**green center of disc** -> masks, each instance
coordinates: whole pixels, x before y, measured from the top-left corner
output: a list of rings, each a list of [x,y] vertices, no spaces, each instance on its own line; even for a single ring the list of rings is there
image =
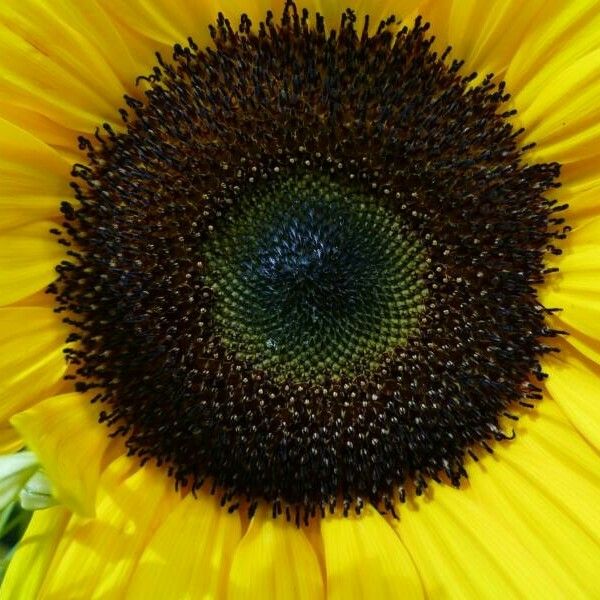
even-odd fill
[[[221,225],[213,230],[205,248],[207,266],[206,282],[214,291],[213,319],[220,342],[237,358],[279,380],[306,382],[357,376],[381,364],[386,354],[404,346],[409,336],[415,333],[427,291],[424,283],[425,259],[422,247],[398,217],[390,212],[375,198],[333,181],[321,174],[305,174],[286,179],[276,179],[247,191],[242,199],[229,210]]]

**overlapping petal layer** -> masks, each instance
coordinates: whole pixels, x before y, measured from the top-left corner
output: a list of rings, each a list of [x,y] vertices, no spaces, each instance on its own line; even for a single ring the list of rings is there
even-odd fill
[[[483,456],[481,462],[468,464],[469,482],[458,490],[446,485],[435,485],[425,498],[400,507],[401,520],[393,526],[410,551],[430,597],[441,597],[451,589],[453,597],[516,597],[526,592],[538,597],[590,597],[595,589],[595,573],[600,567],[600,527],[593,514],[600,498],[600,479],[597,466],[598,457],[572,427],[555,402],[546,397],[534,415],[524,417],[517,427],[517,441],[496,445],[494,455]],[[577,556],[577,566],[574,573],[573,556]]]
[[[47,572],[70,517],[70,512],[66,508],[58,506],[41,511],[37,511],[33,516],[26,533],[17,549],[9,570],[4,579],[0,588],[0,597],[4,600],[10,600],[14,598],[33,599],[39,597],[39,589],[46,576]]]
[[[0,308],[0,353],[2,357],[0,364],[0,442],[4,451],[13,450],[21,445],[20,435],[7,423],[11,416],[27,408],[55,390],[61,385],[61,378],[66,369],[63,353],[64,331],[51,309],[32,307]]]
[[[180,501],[161,523],[148,541],[133,573],[127,592],[133,598],[153,597],[191,599],[200,597],[215,598],[225,597],[230,566],[241,537],[242,529],[239,513],[230,514],[221,507],[216,497],[200,492],[197,499],[190,495]]]
[[[368,506],[359,517],[353,515],[346,518],[339,516],[322,519],[321,526],[327,582],[328,598],[338,599],[385,598],[393,598],[401,589],[403,598],[415,599],[424,597],[418,570],[404,544],[394,536],[391,528],[384,518],[372,506]]]
[[[97,597],[115,597],[123,593],[138,561],[157,526],[175,506],[179,499],[168,480],[151,469],[138,469],[136,463],[122,456],[112,462],[105,471],[99,490],[96,518],[88,518],[77,515],[72,515],[56,547],[45,577],[42,582],[38,597],[58,598]]]
[[[69,393],[48,398],[25,411],[17,414],[11,419],[11,423],[21,435],[28,448],[35,452],[54,486],[53,495],[62,503],[75,512],[87,516],[94,516],[96,495],[105,453],[108,448],[110,441],[106,431],[97,424],[99,409],[89,405],[91,394]]]
[[[56,278],[55,267],[65,257],[64,248],[58,245],[56,240],[48,231],[56,227],[56,223],[48,221],[37,221],[2,231],[2,243],[0,247],[0,277],[3,284],[0,290],[0,306],[14,303],[43,289]],[[60,323],[60,318],[55,316],[55,322]]]
[[[0,191],[0,228],[8,228],[39,220],[45,220],[56,216],[61,200],[69,196],[68,177],[70,166],[58,153],[42,141],[8,121],[0,118],[0,139],[10,141],[3,144],[3,151],[0,160],[0,180],[2,184]]]
[[[283,519],[274,520],[266,507],[262,507],[250,524],[234,555],[227,588],[227,597],[232,600],[237,599],[258,600],[266,596],[276,598],[299,600],[317,600],[324,597],[324,586],[317,556],[304,532]]]

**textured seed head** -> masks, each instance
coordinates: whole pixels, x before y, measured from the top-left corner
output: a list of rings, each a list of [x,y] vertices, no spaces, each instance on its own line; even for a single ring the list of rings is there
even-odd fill
[[[170,61],[159,56],[144,102],[129,97],[121,113],[128,130],[118,135],[108,125],[91,140],[79,139],[88,161],[74,166],[76,201],[62,204],[65,221],[62,242],[72,246],[51,289],[74,331],[67,354],[75,366],[77,390],[97,389],[95,399],[106,405],[101,417],[115,434],[123,434],[130,453],[165,465],[178,484],[197,489],[205,483],[233,509],[246,500],[252,513],[258,501],[272,502],[274,512],[300,521],[325,510],[360,510],[366,500],[388,511],[396,499],[404,500],[409,481],[420,494],[430,478],[446,477],[458,486],[465,452],[505,437],[499,420],[516,401],[528,406],[540,395],[531,377],[543,378],[538,358],[552,349],[545,339],[558,334],[547,327],[534,287],[545,279],[544,256],[564,234],[555,201],[547,198],[560,171],[557,163],[524,165],[518,136],[507,121],[505,85],[460,74],[461,63],[435,54],[420,18],[411,29],[382,22],[374,32],[356,28],[354,12],[345,11],[339,29],[329,31],[318,14],[313,23],[289,1],[278,24],[271,13],[255,29],[245,15],[236,29],[222,15],[211,29],[214,46],[201,51],[190,38],[186,47],[176,45]]]

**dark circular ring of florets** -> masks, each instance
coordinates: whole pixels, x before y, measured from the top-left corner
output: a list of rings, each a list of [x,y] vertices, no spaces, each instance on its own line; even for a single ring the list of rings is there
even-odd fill
[[[346,11],[337,30],[327,31],[320,15],[312,26],[307,13],[288,1],[280,25],[270,12],[255,32],[245,14],[237,30],[221,15],[211,31],[215,46],[201,51],[190,38],[188,48],[176,44],[171,63],[162,59],[149,77],[145,102],[126,96],[128,110],[120,111],[128,131],[117,135],[108,124],[94,142],[79,138],[90,162],[74,167],[77,204],[63,204],[70,259],[58,265],[59,278],[51,289],[76,332],[69,338],[79,391],[97,387],[96,400],[107,404],[100,418],[126,437],[130,453],[165,464],[178,483],[198,489],[207,478],[230,507],[248,499],[251,512],[262,498],[297,520],[339,505],[360,509],[365,500],[389,510],[411,480],[420,494],[428,479],[445,475],[457,486],[463,474],[464,453],[493,439],[505,439],[499,420],[516,401],[529,407],[540,391],[529,378],[543,378],[538,357],[552,349],[543,340],[558,333],[548,328],[533,286],[544,280],[544,253],[558,251],[553,242],[564,235],[554,214],[563,208],[544,197],[560,172],[558,163],[523,165],[523,151],[502,107],[508,97],[502,84],[494,86],[491,74],[475,85],[476,74],[460,75],[461,63],[435,54],[420,18],[411,29],[382,22],[374,33],[356,29],[354,12]],[[254,190],[298,169],[373,198],[404,223],[426,253],[426,297],[417,332],[362,374],[321,381],[282,381],[236,357],[215,333],[214,290],[208,285],[204,251],[210,234]]]

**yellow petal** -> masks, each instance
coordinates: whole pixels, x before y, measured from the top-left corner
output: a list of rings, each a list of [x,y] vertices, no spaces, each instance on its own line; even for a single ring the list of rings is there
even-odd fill
[[[137,461],[124,456],[117,459],[108,466],[102,478],[98,496],[96,517],[90,518],[73,515],[62,537],[39,593],[40,598],[110,598],[121,597],[141,554],[149,541],[154,530],[174,507],[179,498],[173,489],[173,482],[162,472],[149,466],[138,468]]]
[[[476,70],[482,77],[491,72],[498,76],[503,75],[524,35],[531,29],[531,23],[533,19],[537,20],[538,14],[545,3],[540,0],[529,1],[525,3],[496,0],[483,4],[477,0],[461,0],[447,3],[450,7],[448,17],[444,19],[436,19],[432,24],[432,32],[437,35],[446,26],[447,32],[443,37],[446,44],[453,47],[452,57],[461,60],[465,60],[465,74]]]
[[[571,520],[569,516],[524,473],[508,461],[500,460],[494,466],[494,470],[485,485],[477,486],[474,491],[477,501],[487,507],[494,507],[494,518],[501,520],[504,528],[510,530],[519,542],[533,554],[548,572],[552,572],[552,578],[567,598],[584,597],[592,595],[598,566],[599,548],[586,532]],[[584,557],[574,565],[572,557]]]
[[[544,358],[543,365],[545,372],[549,375],[545,387],[573,424],[588,441],[600,451],[600,366],[596,365],[583,357],[576,349],[563,342],[559,342],[560,354],[554,354]]]
[[[48,308],[26,307],[0,309],[0,354],[3,358],[0,362],[0,423],[5,423],[16,413],[24,410],[35,402],[49,395],[62,384],[62,377],[66,369],[66,365],[63,353],[64,341],[67,335],[58,315]]]
[[[6,454],[14,452],[22,448],[24,444],[21,438],[11,425],[0,427],[0,454]]]
[[[590,189],[597,178],[598,149],[597,105],[600,32],[600,17],[597,0],[582,0],[578,2],[546,2],[535,20],[535,24],[516,47],[506,76],[507,88],[513,95],[512,103],[520,111],[515,120],[518,127],[524,126],[527,132],[524,143],[535,142],[539,145],[527,154],[527,160],[531,162],[548,160],[561,162],[563,187],[554,194],[561,202],[567,201],[571,206],[569,215],[598,214],[598,207],[594,200],[598,193]],[[583,187],[588,191],[582,196],[578,193]]]
[[[155,61],[154,52],[157,48],[148,43],[141,43],[131,31],[119,27],[114,19],[94,0],[83,3],[73,0],[65,0],[58,3],[38,2],[34,0],[7,0],[0,4],[0,22],[14,35],[8,35],[5,40],[11,60],[11,69],[7,68],[4,80],[0,80],[0,114],[47,143],[66,148],[76,149],[78,134],[90,135],[105,120],[118,130],[122,125],[117,109],[124,105],[123,93],[141,98],[146,84],[136,85],[136,77],[149,72]]]
[[[176,11],[169,0],[156,0],[150,5],[142,0],[99,0],[100,5],[108,12],[119,25],[119,30],[122,36],[130,36],[134,31],[136,38],[128,37],[128,43],[139,46],[135,54],[141,57],[149,56],[153,63],[153,52],[158,50],[165,56],[170,56],[173,43],[187,43],[187,39],[190,35],[200,47],[212,46],[208,26],[216,21],[217,15],[221,11],[236,29],[242,13],[246,13],[252,21],[256,31],[259,23],[265,19],[267,10],[273,10],[276,22],[281,18],[283,4],[274,4],[269,0],[258,0],[242,5],[236,0],[209,0],[199,3],[179,3]],[[386,0],[375,4],[366,0],[360,0],[352,4],[362,24],[363,15],[369,14],[371,18],[371,30],[375,29],[380,20],[394,14],[405,21],[411,22],[422,0]],[[347,9],[347,4],[322,0],[305,0],[299,7],[309,9],[309,20],[314,21],[316,12],[320,12],[325,18],[327,29],[338,28],[343,10]]]
[[[208,24],[212,22],[217,15],[207,6],[202,6],[196,3],[178,3],[178,10],[172,10],[172,6],[163,1],[153,2],[151,5],[140,0],[129,2],[118,0],[116,2],[100,0],[100,4],[107,10],[111,12],[115,20],[121,21],[150,39],[160,42],[166,46],[171,46],[176,42],[183,43],[190,35],[201,37],[206,44],[208,40]]]
[[[551,598],[592,596],[600,563],[599,524],[593,515],[600,497],[598,478],[600,459],[574,430],[550,399],[542,401],[537,415],[526,417],[519,423],[517,439],[513,442],[494,445],[494,456],[483,456],[479,463],[468,462],[469,481],[458,490],[446,485],[433,484],[427,497],[399,506],[400,520],[395,526],[398,534],[410,550],[429,596],[437,597],[452,590],[452,596],[469,598],[528,597]]]
[[[325,25],[328,30],[339,27],[342,13],[349,7],[355,10],[357,18],[357,30],[362,31],[365,14],[370,17],[369,30],[372,34],[377,28],[381,20],[385,20],[393,14],[398,22],[411,26],[418,13],[423,13],[423,0],[383,0],[376,2],[369,0],[358,0],[352,3],[342,2],[332,2],[328,0],[314,0],[298,4],[299,7],[306,7],[310,12],[309,17],[314,24],[316,11],[325,17]],[[278,12],[273,4],[258,13],[259,20],[263,20],[267,8],[273,8],[275,16],[278,20],[281,15],[281,8]]]
[[[39,588],[45,577],[48,569],[70,516],[69,511],[62,507],[55,507],[34,512],[27,529],[14,554],[0,588],[0,598],[4,600],[37,600]]]
[[[114,120],[118,115],[115,104],[110,102],[108,95],[92,89],[82,80],[81,74],[55,60],[54,54],[62,48],[61,44],[52,43],[51,48],[41,51],[29,41],[5,26],[0,28],[0,51],[3,58],[3,67],[0,82],[0,100],[28,110],[40,112],[64,127],[82,131],[93,131],[98,124],[104,120]],[[65,34],[64,30],[58,28],[46,35],[46,47],[51,40],[56,41],[56,35]],[[85,52],[75,51],[73,57],[85,55]]]
[[[572,273],[568,276],[564,273],[557,276],[561,278],[560,287],[556,288],[548,287],[540,291],[539,295],[541,301],[546,307],[561,308],[560,319],[567,326],[567,330],[574,329],[583,331],[594,339],[600,339],[600,298],[595,294],[585,292],[585,287],[592,284],[592,274],[585,273],[578,275]],[[577,286],[584,289],[584,291],[577,291]]]
[[[562,165],[560,179],[562,186],[552,195],[561,203],[565,202],[569,204],[568,212],[563,214],[572,225],[580,225],[582,220],[600,215],[600,208],[597,201],[600,184],[600,175],[598,171],[599,155],[592,156]]]
[[[90,404],[91,394],[69,393],[44,400],[33,407],[12,417],[11,423],[19,432],[29,448],[36,454],[53,486],[53,495],[74,512],[87,516],[94,516],[96,493],[101,472],[102,459],[110,441],[108,428],[98,423],[99,407]]]
[[[598,200],[600,193],[600,174],[595,170],[590,174],[580,172],[577,168],[586,163],[584,162],[566,164],[562,169],[560,180],[562,184],[561,188],[553,195],[561,204],[565,203],[569,205],[568,212],[565,213],[565,217],[570,224],[578,224],[582,221],[600,215],[600,207]],[[598,164],[599,156],[593,156],[594,164]]]
[[[421,576],[428,597],[437,597],[450,590],[455,598],[482,598],[517,597],[534,582],[542,581],[542,590],[551,592],[548,597],[557,597],[557,589],[545,580],[542,565],[538,563],[508,530],[489,517],[487,509],[470,498],[464,493],[452,495],[449,499],[436,488],[430,503],[419,505],[418,511],[409,506],[403,507],[400,522],[397,526],[401,538],[409,549]]]
[[[44,290],[40,290],[40,291],[32,295],[26,297],[10,305],[11,308],[24,307],[31,307],[44,308],[52,310],[56,307],[56,300],[54,295],[49,294]],[[57,315],[58,320],[61,322],[61,316]]]
[[[91,132],[80,132],[68,127],[60,125],[40,112],[43,107],[28,109],[11,103],[9,99],[0,99],[0,114],[10,123],[14,126],[53,148],[60,153],[65,149],[77,152],[75,160],[66,160],[68,165],[85,160],[84,156],[77,148],[78,142],[77,137],[83,133],[89,134]],[[73,195],[70,189],[67,198]]]
[[[19,128],[0,118],[0,139],[2,146],[2,154],[0,158],[0,227],[5,228],[32,221],[47,219],[59,214],[59,207],[62,200],[71,196],[68,184],[70,167],[68,163],[61,158],[59,154],[44,143]]]
[[[569,329],[580,331],[593,339],[600,340],[600,218],[594,218],[587,221],[581,226],[573,230],[561,246],[564,250],[562,255],[549,260],[549,266],[558,267],[560,271],[550,276],[538,292],[540,300],[546,307],[563,309],[556,316]]]
[[[266,0],[255,1],[251,3],[241,4],[236,0],[208,0],[201,2],[177,2],[177,9],[173,11],[173,4],[168,0],[157,0],[149,4],[143,0],[100,0],[100,4],[112,15],[116,22],[120,22],[153,42],[155,47],[157,43],[169,49],[175,42],[186,43],[188,36],[192,36],[198,45],[202,47],[211,43],[208,28],[216,19],[221,10],[231,21],[236,29],[241,15],[245,11],[255,24],[264,19],[267,9],[273,8],[276,13],[278,7]],[[311,8],[310,1],[306,7]]]
[[[82,4],[76,0],[62,0],[59,5],[28,0],[5,0],[0,9],[0,19],[10,28],[26,39],[40,51],[66,70],[78,75],[79,79],[101,96],[105,96],[108,102],[122,102],[121,95],[126,88],[134,89],[134,80],[142,66],[133,59],[126,44],[119,33],[116,24],[94,0]],[[58,47],[52,33],[60,37],[61,43]]]
[[[507,74],[507,81],[514,89],[516,94],[533,99],[536,95],[533,91],[536,82],[539,88],[540,83],[556,76],[562,66],[567,65],[590,50],[598,46],[597,9],[597,0],[579,0],[575,2],[542,2],[542,10],[537,14],[535,24],[514,46],[509,70]],[[509,2],[519,7],[522,2]]]
[[[234,555],[229,579],[228,596],[231,600],[237,599],[258,600],[265,598],[309,600],[322,598],[324,593],[321,573],[317,557],[308,539],[302,530],[283,518],[273,519],[266,507],[261,507],[250,523],[249,527]]]
[[[175,598],[182,600],[200,598],[224,598],[231,561],[241,537],[241,521],[238,513],[231,514],[220,506],[218,499],[204,491],[200,491],[197,498],[189,495],[178,503],[161,524],[148,543],[133,574],[127,593],[130,598]]]
[[[600,49],[596,45],[596,49],[577,59],[564,68],[555,71],[545,84],[534,86],[535,96],[531,103],[524,107],[519,104],[519,95],[513,100],[520,111],[519,119],[525,125],[527,132],[524,144],[534,141],[539,145],[528,154],[529,161],[555,161],[566,163],[597,155],[600,136],[600,108],[596,102],[600,89]]]
[[[569,335],[565,337],[566,343],[579,351],[581,355],[592,361],[597,365],[600,365],[600,340],[592,338],[578,330],[571,327],[569,330]],[[556,319],[554,327],[557,329],[564,330],[567,326],[557,319]]]
[[[587,254],[593,251],[600,252],[600,217],[590,219],[586,220],[583,224],[576,226],[560,244],[563,254],[557,258],[552,259],[553,266],[557,266],[564,271],[568,271],[572,270],[579,271],[585,266],[590,264],[585,261],[580,261],[579,254]],[[596,263],[596,269],[600,271],[600,264]],[[600,286],[597,282],[596,287]]]
[[[596,517],[597,506],[600,499],[600,457],[576,430],[552,396],[543,400],[532,416],[523,419],[523,423],[517,429],[522,431],[520,443],[499,445],[497,453],[499,459],[509,461],[514,467],[519,469],[544,493],[559,507],[567,518],[596,543],[598,552],[592,557],[596,563],[600,558],[600,521]],[[577,535],[577,531],[573,529],[571,535]]]
[[[74,0],[65,0],[59,4],[38,2],[34,0],[7,0],[0,5],[0,20],[6,33],[0,34],[0,46],[4,47],[5,66],[0,84],[0,98],[3,103],[23,110],[42,124],[43,133],[50,132],[60,145],[75,144],[74,132],[91,132],[105,120],[117,127],[122,126],[116,109],[123,104],[122,96],[125,92],[136,95],[142,91],[134,85],[136,76],[148,71],[148,63],[140,64],[131,54],[128,41],[123,38],[114,22],[98,4],[92,0],[83,4]],[[13,117],[19,118],[19,111],[11,111]],[[49,128],[42,123],[45,117],[50,123]],[[26,128],[26,121],[19,119],[19,123]]]
[[[0,279],[2,283],[0,290],[0,305],[10,304],[35,293],[43,289],[56,278],[55,266],[65,258],[64,248],[58,244],[56,237],[50,234],[49,230],[56,227],[56,224],[48,221],[40,221],[0,232]]]
[[[347,518],[335,515],[327,517],[320,522],[324,548],[327,579],[327,598],[334,599],[396,598],[400,593],[402,598],[423,598],[423,592],[419,575],[404,544],[395,535],[393,529],[387,522],[371,505],[364,508],[360,516],[352,515]]]

